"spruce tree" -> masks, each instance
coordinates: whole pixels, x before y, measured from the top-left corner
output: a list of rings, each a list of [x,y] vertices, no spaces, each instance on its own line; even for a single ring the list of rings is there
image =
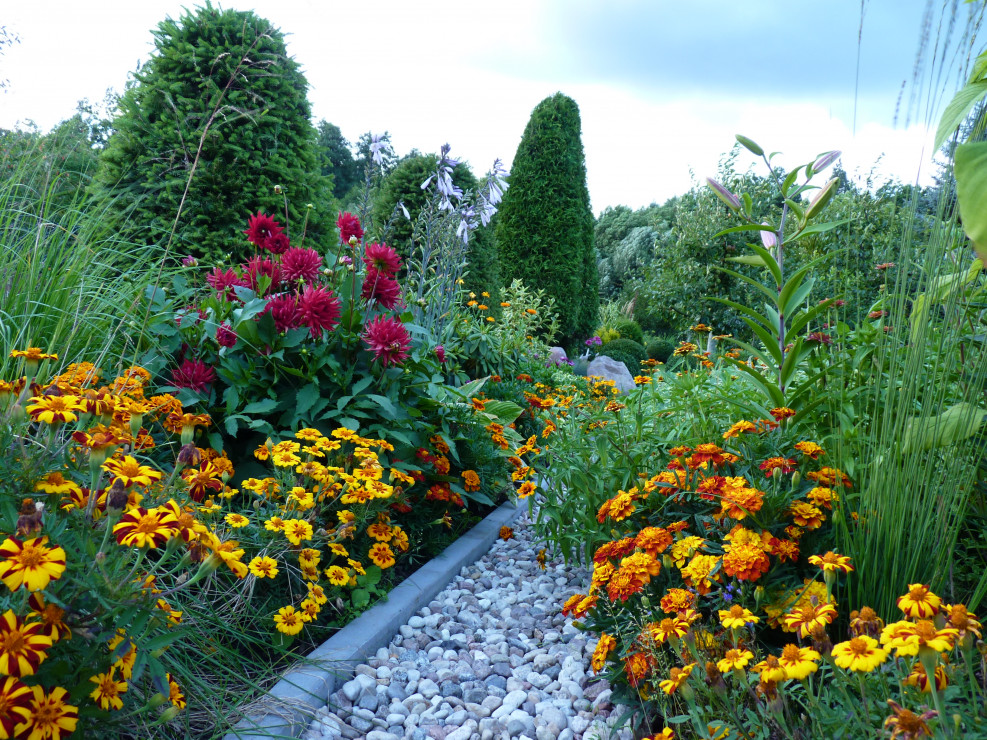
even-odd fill
[[[121,98],[113,132],[102,155],[93,192],[125,237],[156,245],[166,244],[174,227],[173,255],[191,254],[209,261],[242,258],[249,250],[243,233],[249,215],[261,211],[276,214],[294,244],[299,242],[307,219],[305,246],[317,246],[329,240],[335,211],[328,180],[319,173],[305,79],[295,61],[288,57],[282,33],[250,11],[219,10],[208,3],[177,20],[165,19],[154,32],[155,53],[135,74],[133,83]]]
[[[559,92],[535,106],[513,161],[509,187],[499,210],[496,237],[504,283],[519,277],[531,289],[544,289],[555,301],[560,314],[562,343],[570,345],[589,334],[595,324],[598,308],[598,276],[593,244],[594,219],[590,207],[578,106],[572,99]]]

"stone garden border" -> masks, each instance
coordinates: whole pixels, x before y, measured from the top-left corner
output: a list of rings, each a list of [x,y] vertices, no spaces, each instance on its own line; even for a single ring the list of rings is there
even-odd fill
[[[224,740],[271,740],[296,737],[304,731],[320,709],[326,706],[329,695],[354,675],[356,666],[372,658],[378,649],[388,645],[401,626],[446,587],[464,566],[471,564],[488,552],[503,526],[513,521],[523,507],[508,501],[389,592],[385,601],[381,601],[338,632],[307,656],[304,662],[293,667],[262,697],[254,703],[255,710],[242,720],[225,736]]]

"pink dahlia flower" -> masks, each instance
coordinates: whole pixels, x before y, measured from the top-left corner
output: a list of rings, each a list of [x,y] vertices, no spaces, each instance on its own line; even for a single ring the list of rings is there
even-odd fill
[[[249,217],[247,230],[245,231],[248,241],[261,248],[265,248],[265,244],[273,235],[282,233],[282,228],[278,222],[272,217],[258,211],[258,213]]]
[[[356,237],[359,241],[363,236],[364,232],[357,217],[347,211],[340,214],[337,220],[337,225],[340,230],[340,239],[342,243],[347,243],[351,237]]]
[[[224,271],[217,267],[206,278],[207,282],[216,292],[219,297],[224,297],[230,301],[234,296],[233,288],[244,284],[232,268]]]
[[[270,313],[274,319],[276,331],[280,333],[302,326],[297,305],[297,295],[290,293],[281,293],[270,298],[265,309],[262,313]]]
[[[312,338],[317,338],[323,330],[331,330],[338,324],[340,316],[340,303],[333,293],[320,286],[310,285],[306,286],[303,292],[297,298],[297,308],[299,325],[309,326]]]
[[[368,301],[374,301],[383,307],[390,310],[401,302],[401,290],[399,284],[392,278],[373,269],[369,269],[366,274],[361,291],[362,298]]]
[[[185,359],[179,367],[172,371],[172,385],[177,388],[188,388],[204,394],[207,387],[216,377],[215,370],[199,360]]]
[[[237,335],[234,329],[228,324],[224,322],[216,328],[216,339],[218,344],[223,347],[233,347],[237,341]]]
[[[369,270],[376,270],[390,277],[394,277],[401,268],[401,258],[393,248],[385,244],[371,243],[366,248],[363,260]]]
[[[251,258],[244,266],[244,271],[243,280],[247,286],[256,292],[258,291],[259,279],[263,274],[271,278],[271,286],[272,290],[282,282],[282,275],[280,265],[272,260],[256,256]]]

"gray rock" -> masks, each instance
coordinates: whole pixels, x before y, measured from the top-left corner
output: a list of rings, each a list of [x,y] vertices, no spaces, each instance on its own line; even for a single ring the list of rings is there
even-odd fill
[[[587,376],[598,376],[606,380],[613,380],[617,389],[622,393],[626,393],[636,388],[633,377],[624,363],[604,355],[599,355],[588,364]]]
[[[556,346],[549,349],[549,362],[554,365],[558,366],[563,364],[567,364],[568,359],[565,350],[561,347]]]
[[[358,698],[362,690],[362,687],[360,683],[354,679],[344,683],[341,689],[341,693],[351,702],[355,702]]]

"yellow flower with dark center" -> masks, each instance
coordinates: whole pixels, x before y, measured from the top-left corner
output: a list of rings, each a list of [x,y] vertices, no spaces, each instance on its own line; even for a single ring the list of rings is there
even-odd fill
[[[357,574],[362,575],[366,575],[366,572],[363,566],[359,561],[352,559],[348,559],[347,561],[349,565]]]
[[[274,516],[265,521],[265,529],[269,531],[276,532],[284,531],[285,526],[285,522],[280,516]]]
[[[272,456],[273,460],[275,466],[288,468],[297,466],[302,462],[301,458],[292,452],[284,451],[286,452],[274,452]]]
[[[686,563],[697,551],[705,546],[705,540],[697,536],[687,536],[678,540],[671,545],[670,555],[676,566],[682,568]]]
[[[756,616],[746,608],[735,604],[728,610],[719,610],[718,614],[720,621],[724,628],[729,629],[744,629],[750,624],[755,624],[759,622],[760,618]]]
[[[345,442],[352,441],[360,436],[354,431],[344,427],[339,427],[331,432],[332,436]]]
[[[271,454],[271,450],[268,444],[264,444],[255,449],[254,454],[255,458],[261,461],[265,461],[269,459]]]
[[[348,557],[349,553],[344,546],[338,543],[330,543],[329,546],[330,551],[335,555],[342,557]]]
[[[119,696],[127,691],[128,685],[126,681],[117,681],[114,676],[114,671],[111,667],[109,672],[90,677],[89,681],[94,683],[97,687],[88,695],[104,710],[120,710],[123,706],[123,699]]]
[[[300,613],[304,621],[309,622],[313,621],[317,619],[321,610],[320,605],[311,599],[304,599],[300,605],[301,609]]]
[[[312,526],[309,522],[298,519],[290,519],[284,521],[284,527],[283,531],[287,539],[294,545],[300,545],[302,541],[311,539],[313,535],[313,530]]]
[[[953,649],[959,631],[951,627],[937,628],[931,620],[921,619],[914,623],[910,622],[898,622],[887,625],[881,633],[881,643],[889,648],[896,648],[896,657],[906,655],[919,655],[921,650],[933,650],[940,653]]]
[[[51,580],[58,580],[66,569],[66,553],[62,547],[48,548],[48,536],[23,541],[15,537],[8,537],[0,546],[0,579],[13,591],[23,586],[29,591],[37,591],[45,589]]]
[[[178,521],[172,509],[163,507],[154,508],[149,510],[139,507],[129,511],[123,515],[112,531],[120,545],[130,547],[148,547],[154,549],[166,542],[179,531]]]
[[[315,583],[310,582],[306,584],[308,589],[308,598],[310,599],[320,606],[328,602],[328,598],[322,586]]]
[[[32,404],[27,406],[27,411],[35,421],[56,425],[76,421],[79,414],[86,409],[77,396],[41,396],[31,398]]]
[[[20,734],[15,732],[15,728],[28,720],[30,713],[29,709],[33,695],[32,689],[15,677],[5,677],[0,684],[0,737],[13,738]]]
[[[723,673],[744,669],[753,658],[753,653],[745,649],[734,649],[727,650],[724,658],[717,662],[717,668]]]
[[[665,680],[659,682],[659,688],[669,696],[685,684],[696,664],[692,663],[685,666],[681,669],[673,667],[670,672],[669,679]]]
[[[837,610],[832,604],[823,602],[816,604],[810,602],[797,607],[783,617],[784,630],[797,632],[804,639],[808,638],[810,633],[815,626],[825,627],[833,621],[837,615]]]
[[[180,686],[174,680],[170,673],[166,673],[166,678],[169,685],[169,700],[172,705],[178,709],[182,709],[186,708],[187,704],[185,697],[181,690]]]
[[[888,655],[887,651],[879,647],[877,640],[866,635],[862,635],[834,646],[832,652],[836,665],[845,669],[860,672],[870,672],[886,661]]]
[[[920,584],[909,584],[909,592],[897,599],[897,605],[909,618],[928,618],[937,614],[941,605],[941,598],[930,591],[929,587]]]
[[[302,440],[313,442],[322,438],[323,436],[317,429],[311,428],[304,428],[299,430],[295,433],[295,437]]]
[[[76,492],[81,494],[81,486],[73,481],[65,478],[62,473],[57,471],[46,474],[42,479],[35,483],[35,489],[50,494],[70,494]]]
[[[40,620],[43,626],[42,633],[51,638],[53,643],[62,638],[71,638],[71,630],[64,622],[65,610],[53,604],[46,603],[43,596],[40,592],[33,592],[29,598],[28,603],[31,609],[27,616],[28,620]]]
[[[817,459],[820,456],[826,453],[817,443],[809,441],[802,441],[795,444],[794,448],[803,454],[813,459]]]
[[[688,621],[680,618],[664,618],[659,623],[650,625],[648,629],[649,637],[659,643],[664,643],[669,640],[674,640],[684,637],[688,632],[690,628]]]
[[[321,559],[321,553],[319,550],[312,548],[304,548],[299,553],[299,561],[301,565],[309,567],[317,567]]]
[[[258,578],[273,578],[278,574],[279,570],[277,561],[273,558],[266,556],[256,556],[248,564],[248,568],[251,573]]]
[[[762,661],[752,666],[751,671],[760,674],[761,683],[776,682],[784,680],[788,677],[786,670],[780,663],[779,659],[775,656],[769,655]]]
[[[392,549],[386,544],[381,542],[373,545],[368,554],[369,559],[382,569],[390,568],[396,563]]]
[[[847,573],[852,571],[851,559],[847,556],[839,555],[833,551],[829,551],[822,556],[815,555],[808,557],[808,562],[819,567],[825,572],[840,572]]]
[[[345,585],[348,581],[349,577],[346,569],[336,565],[333,565],[325,570],[325,574],[332,585],[339,586]]]
[[[289,605],[279,609],[273,618],[277,630],[287,635],[295,635],[302,631],[304,625],[304,621],[300,613],[297,612],[293,606]]]
[[[102,468],[113,477],[111,484],[119,480],[123,486],[128,487],[136,485],[141,486],[148,486],[162,478],[163,474],[151,467],[142,465],[132,456],[126,455],[122,460],[113,458],[103,463]]]
[[[227,524],[234,528],[240,528],[250,525],[250,520],[241,514],[233,512],[226,515],[225,520]]]
[[[592,655],[591,666],[595,673],[601,672],[605,666],[607,658],[610,653],[617,645],[615,638],[604,632],[602,632]]]
[[[925,669],[921,662],[917,661],[913,667],[911,672],[904,681],[905,684],[914,686],[919,689],[922,693],[931,693],[932,688]],[[948,678],[945,669],[942,665],[936,665],[934,671],[936,690],[942,692],[948,685]]]
[[[713,571],[722,559],[717,556],[696,554],[685,567],[681,568],[680,571],[687,585],[691,586],[703,595],[709,593],[713,582],[720,580],[720,573],[713,574]]]
[[[33,699],[29,708],[30,714],[25,726],[22,726],[22,732],[28,728],[32,730],[27,740],[59,740],[75,731],[78,720],[78,708],[65,702],[68,693],[63,687],[55,687],[47,696],[41,686],[32,687]]]
[[[44,634],[43,624],[37,622],[25,623],[11,610],[7,610],[0,618],[0,674],[11,676],[32,676],[47,656],[47,652],[52,644],[52,639]]]
[[[820,658],[820,653],[810,648],[804,648],[790,643],[784,647],[778,660],[780,665],[785,671],[788,678],[801,680],[818,670],[817,662]]]
[[[127,648],[125,652],[121,652],[117,658],[112,664],[113,668],[120,670],[121,674],[124,678],[129,680],[132,675],[133,669],[136,661],[137,653],[136,645],[124,634],[123,630],[118,630],[118,634],[108,642],[108,649],[111,656],[118,653],[118,649],[122,643],[126,640]]]
[[[528,481],[523,482],[516,492],[519,499],[523,499],[528,497],[535,493],[536,487],[532,481],[528,480]]]
[[[407,552],[410,546],[410,543],[408,535],[404,530],[397,526],[392,527],[393,537],[391,544],[398,550],[402,552]]]
[[[380,523],[374,523],[369,526],[366,531],[370,537],[379,542],[388,542],[392,539],[393,535],[391,527],[386,524]]]

